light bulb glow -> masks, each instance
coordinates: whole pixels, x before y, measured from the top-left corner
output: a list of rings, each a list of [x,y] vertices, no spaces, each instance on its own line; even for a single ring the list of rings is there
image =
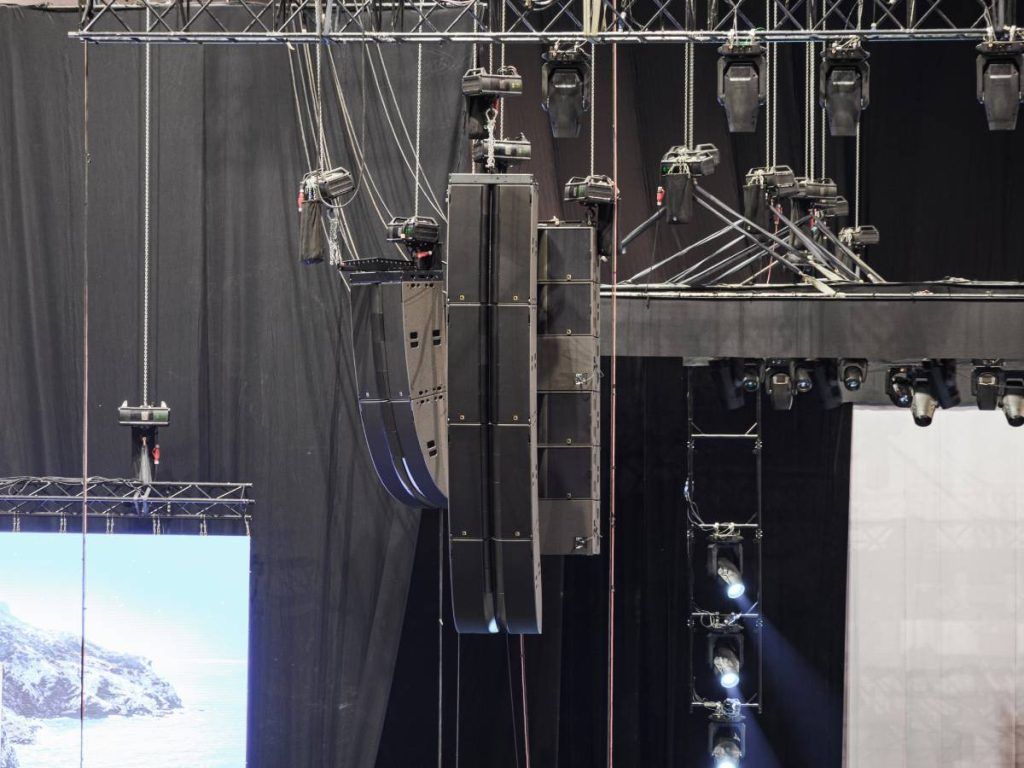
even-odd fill
[[[736,688],[739,684],[739,675],[732,672],[727,672],[721,676],[720,681],[722,687],[729,689]]]
[[[732,599],[737,599],[745,594],[745,585],[741,582],[730,585],[727,589],[727,596]]]

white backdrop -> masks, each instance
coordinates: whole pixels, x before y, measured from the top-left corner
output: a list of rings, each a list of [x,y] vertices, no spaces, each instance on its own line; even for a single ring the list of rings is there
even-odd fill
[[[845,765],[851,768],[1000,768],[1024,766],[1024,522],[1024,429],[1009,428],[1000,412],[988,413],[966,408],[938,412],[930,428],[917,428],[907,410],[857,407],[853,421],[848,608]]]

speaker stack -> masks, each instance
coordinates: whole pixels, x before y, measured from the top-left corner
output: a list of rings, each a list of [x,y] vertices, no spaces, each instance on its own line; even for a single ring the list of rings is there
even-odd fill
[[[447,277],[449,525],[452,598],[456,626],[460,633],[536,633],[541,631],[540,568],[540,535],[538,514],[537,437],[537,275],[536,268],[537,194],[532,175],[500,174],[454,174],[450,177]]]
[[[599,272],[595,228],[585,225],[554,222],[540,224],[538,231],[539,273],[538,345],[538,460],[542,553],[546,555],[598,554],[600,550],[600,465]]]

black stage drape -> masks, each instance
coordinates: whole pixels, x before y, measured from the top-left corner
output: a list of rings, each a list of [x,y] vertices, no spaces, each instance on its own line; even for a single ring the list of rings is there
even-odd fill
[[[295,116],[287,54],[283,47],[153,46],[153,221],[154,394],[172,407],[172,425],[161,432],[162,479],[250,481],[257,501],[252,539],[249,765],[276,768],[373,765],[388,699],[421,512],[398,507],[379,487],[362,445],[350,357],[348,302],[339,280],[326,266],[305,269],[297,262],[296,190],[306,168]],[[0,425],[0,474],[80,475],[82,411],[82,46],[67,39],[78,15],[0,7]],[[89,472],[122,477],[130,470],[127,434],[116,423],[116,405],[140,399],[139,338],[142,249],[141,46],[98,46],[90,48],[89,375]],[[446,173],[460,164],[460,94],[453,86],[468,64],[465,49],[449,46],[424,51],[424,167],[441,199]],[[355,47],[335,50],[357,132],[364,132],[370,169],[394,213],[412,214],[412,177],[399,162],[377,98],[357,85],[368,63]],[[386,46],[384,55],[411,133],[413,127],[416,50]],[[350,208],[351,227],[364,255],[384,253],[383,228],[363,195]],[[356,167],[338,133],[337,107],[327,106],[332,157],[349,168]]]
[[[1018,133],[989,133],[974,94],[974,50],[966,43],[871,44],[872,101],[863,123],[861,222],[878,225],[883,241],[867,257],[891,281],[915,281],[957,276],[975,279],[1024,280],[1012,213],[1024,200],[1019,178],[1024,164]],[[792,768],[841,765],[850,422],[850,410],[824,412],[813,398],[802,398],[791,413],[765,412],[765,713],[750,726],[751,752],[743,765]],[[702,766],[707,760],[706,717],[688,713],[685,525],[682,485],[685,469],[685,375],[680,361],[623,359],[618,372],[618,481],[615,751],[617,766]],[[561,623],[555,627],[546,611],[544,637],[525,639],[532,765],[580,768],[604,764],[606,740],[607,550],[601,557],[545,561],[547,589],[562,594]],[[682,142],[682,47],[675,45],[619,46],[619,137],[620,235],[638,224],[653,210],[658,161],[667,147]],[[454,765],[457,734],[460,766],[523,767],[521,713],[518,644],[512,640],[510,682],[504,638],[461,638],[461,698],[456,716],[456,636],[446,627],[444,765]],[[437,744],[436,636],[437,530],[423,526],[395,680],[377,768],[435,764]],[[540,103],[540,48],[512,46],[507,55],[525,77],[525,94],[506,109],[506,135],[524,131],[533,143],[533,161],[524,165],[541,183],[541,215],[573,219],[577,211],[561,202],[561,187],[569,177],[589,172],[589,138],[552,141]],[[717,196],[738,206],[743,173],[764,162],[763,126],[754,136],[730,136],[714,93],[716,56],[709,46],[697,47],[695,139],[719,146],[723,163],[705,183]],[[779,161],[803,173],[803,46],[786,46],[780,55]],[[702,488],[704,508],[749,503],[750,458],[733,453],[707,460]],[[659,227],[636,242],[618,266],[621,280],[718,226],[706,215],[687,227]],[[598,47],[596,172],[611,174],[611,48]],[[852,201],[854,156],[851,140],[829,139],[826,169]],[[725,414],[705,378],[697,376],[699,422],[713,424]],[[603,424],[605,489],[607,495],[608,420]]]

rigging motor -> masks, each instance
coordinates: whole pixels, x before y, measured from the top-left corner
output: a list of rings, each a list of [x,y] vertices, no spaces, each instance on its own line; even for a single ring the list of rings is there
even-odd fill
[[[303,264],[315,264],[323,261],[325,252],[329,251],[327,231],[333,219],[332,208],[336,206],[341,199],[356,188],[351,172],[341,166],[333,169],[312,171],[304,176],[301,182],[297,200],[300,217],[300,258]]]
[[[467,71],[462,80],[462,91],[466,100],[466,130],[470,139],[479,139],[487,136],[489,123],[487,114],[489,110],[498,110],[501,99],[507,96],[521,95],[523,90],[523,80],[514,66],[506,66],[498,69],[497,73],[489,73],[485,68],[475,68]]]
[[[588,223],[595,227],[598,245],[598,254],[606,256],[611,255],[614,244],[612,238],[612,227],[618,195],[614,182],[610,177],[602,175],[592,175],[585,177],[571,177],[564,188],[563,200],[567,202],[575,202],[585,207],[588,212]]]
[[[794,171],[789,166],[780,165],[754,168],[747,172],[743,189],[744,216],[765,229],[769,228],[769,214],[770,208],[784,198],[792,197],[799,193],[799,188]]]
[[[693,217],[694,178],[712,174],[719,164],[719,150],[709,142],[690,148],[682,144],[671,147],[662,158],[660,167],[663,187],[665,191],[664,203],[669,223],[689,223]]]
[[[504,172],[514,165],[531,159],[532,151],[530,141],[521,133],[519,137],[514,139],[505,138],[501,139],[477,139],[472,142],[472,158],[474,162],[489,167],[492,160],[494,169],[500,172]]]
[[[170,409],[164,401],[158,406],[147,404],[130,407],[126,399],[118,409],[119,425],[131,427],[132,459],[132,469],[135,478],[145,484],[150,484],[155,480],[160,458],[160,452],[158,440],[158,427],[169,425]]]

